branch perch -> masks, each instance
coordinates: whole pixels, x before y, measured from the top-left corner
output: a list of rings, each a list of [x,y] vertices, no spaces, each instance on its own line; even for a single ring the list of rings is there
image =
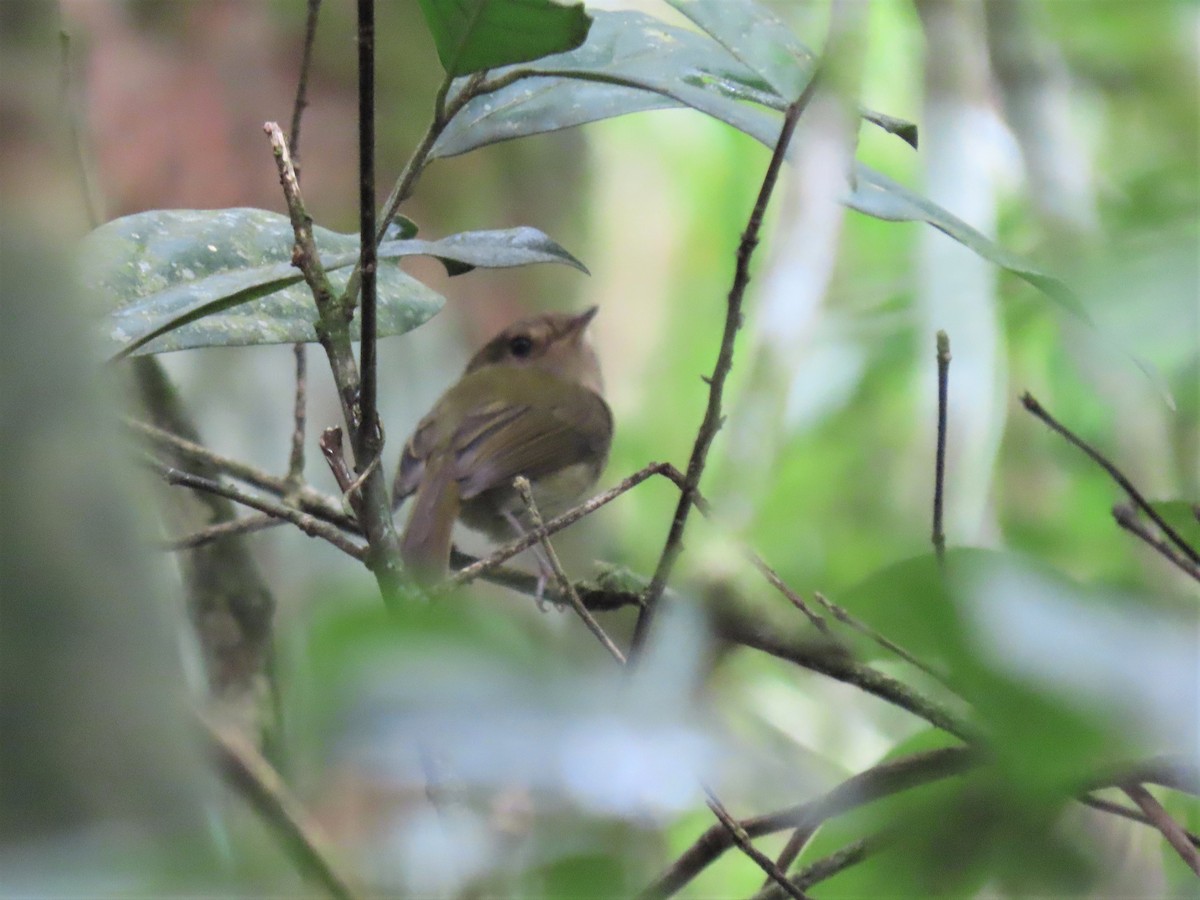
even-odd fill
[[[814,94],[819,79],[815,73],[798,99],[788,107],[779,136],[760,190],[738,249],[734,280],[728,296],[725,321],[720,349],[709,384],[709,397],[704,417],[699,427],[670,529],[636,623],[631,646],[630,659],[636,661],[644,645],[660,599],[675,563],[682,550],[682,539],[711,445],[724,420],[722,402],[725,383],[732,368],[735,337],[742,324],[742,309],[745,292],[750,279],[749,268],[767,206],[773,193],[787,150],[799,119]]]

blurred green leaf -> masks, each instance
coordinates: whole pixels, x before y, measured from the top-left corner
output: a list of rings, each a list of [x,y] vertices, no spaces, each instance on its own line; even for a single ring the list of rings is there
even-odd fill
[[[667,0],[678,10],[715,39],[738,60],[761,77],[777,96],[766,104],[782,110],[802,93],[815,72],[817,61],[812,51],[797,39],[791,29],[768,8],[751,0]],[[899,137],[915,148],[918,144],[918,129],[914,123],[867,109],[860,109],[861,118]]]
[[[83,283],[111,311],[108,321],[111,339],[122,346],[118,356],[211,346],[234,346],[315,341],[316,307],[299,271],[291,263],[293,232],[288,218],[262,209],[158,210],[120,218],[95,230],[83,241]],[[582,263],[539,230],[521,226],[513,229],[467,232],[432,241],[418,239],[386,241],[379,246],[379,259],[397,259],[413,255],[435,255],[455,274],[477,267],[507,267],[555,261],[586,271]],[[380,337],[401,334],[424,323],[442,307],[444,299],[395,266],[381,266],[378,275]],[[358,257],[358,238],[314,226],[314,235],[335,290],[342,290]]]
[[[1195,724],[1196,689],[1186,673],[1195,671],[1196,653],[1181,636],[1190,620],[1128,595],[1115,596],[1074,584],[1039,562],[999,552],[961,548],[949,551],[942,566],[932,554],[887,566],[834,599],[926,662],[943,665],[952,688],[973,707],[995,753],[997,764],[1035,791],[1046,787],[1065,792],[1088,772],[1122,754],[1144,751],[1135,738],[1152,745],[1179,743]],[[1121,657],[1111,659],[1111,646],[1122,645]]]
[[[450,76],[459,76],[478,71],[532,60],[578,47],[587,37],[591,21],[581,2],[567,7],[548,0],[420,0],[420,5],[434,40],[442,66]]]
[[[1094,878],[1085,859],[1058,826],[1061,811],[1070,798],[1049,791],[1031,798],[1020,782],[1011,781],[990,768],[981,768],[960,776],[926,784],[876,802],[826,824],[806,848],[794,873],[866,836],[874,845],[864,860],[812,888],[813,895],[825,898],[887,897],[891,898],[974,897],[988,882],[1002,884],[1015,896],[1058,896],[1087,888]]]
[[[455,156],[496,142],[563,129],[633,112],[687,106],[716,118],[773,148],[779,138],[783,101],[768,82],[716,41],[636,12],[597,13],[589,40],[578,49],[519,68],[533,74],[490,94],[471,99],[439,137],[430,155],[434,158]],[[1056,300],[1059,304],[1087,321],[1087,314],[1064,283],[1003,248],[940,206],[860,163],[856,167],[855,183],[845,199],[847,206],[880,219],[927,222],[990,261],[1013,272]],[[795,61],[800,70],[793,80],[809,77],[804,62]],[[899,120],[890,120],[886,126],[905,131]],[[708,6],[687,6],[696,16]],[[730,16],[714,8],[710,15]],[[775,77],[782,78],[775,66],[769,66]],[[772,30],[765,24],[754,33]]]
[[[933,226],[989,261],[1011,272],[1036,287],[1065,309],[1086,322],[1091,322],[1089,314],[1068,286],[1061,280],[1039,269],[1020,256],[1005,249],[953,214],[913,190],[860,163],[856,167],[855,183],[846,202],[851,208],[877,218],[892,221],[920,221]]]
[[[552,900],[556,898],[596,898],[635,893],[634,885],[629,884],[624,863],[615,854],[592,851],[567,854],[540,868],[529,873],[530,885],[537,885],[536,889],[521,895],[542,897]],[[624,890],[617,890],[622,885]]]

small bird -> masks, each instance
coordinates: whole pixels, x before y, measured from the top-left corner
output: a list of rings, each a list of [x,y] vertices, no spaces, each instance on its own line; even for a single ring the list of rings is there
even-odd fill
[[[403,562],[422,580],[436,580],[447,572],[453,522],[457,519],[497,541],[511,540],[532,526],[527,509],[512,483],[518,475],[530,481],[535,504],[545,519],[569,509],[595,485],[607,461],[613,430],[613,416],[604,398],[599,362],[585,331],[598,310],[595,306],[578,315],[547,313],[520,320],[494,337],[473,356],[460,380],[443,394],[406,443],[393,488],[393,509],[415,492],[414,502],[400,542]]]

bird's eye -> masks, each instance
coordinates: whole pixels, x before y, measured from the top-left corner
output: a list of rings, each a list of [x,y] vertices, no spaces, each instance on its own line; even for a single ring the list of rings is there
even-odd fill
[[[533,343],[530,337],[526,335],[518,335],[510,339],[509,346],[509,350],[514,357],[521,358],[527,357],[531,352],[533,348]]]

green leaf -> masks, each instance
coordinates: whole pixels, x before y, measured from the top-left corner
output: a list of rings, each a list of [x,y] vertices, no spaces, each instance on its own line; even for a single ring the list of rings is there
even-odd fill
[[[420,0],[420,5],[433,37],[441,63],[451,77],[532,60],[573,49],[585,41],[592,21],[581,5],[563,6],[548,0]]]
[[[85,284],[110,311],[107,324],[120,356],[210,346],[233,346],[314,341],[316,312],[312,297],[290,260],[294,235],[287,217],[254,208],[210,211],[152,211],[115,220],[94,231],[84,240],[82,270]],[[457,267],[506,267],[557,261],[586,271],[581,262],[537,229],[525,227],[498,231],[465,232],[436,241],[403,240],[383,242],[378,255],[383,260],[429,254]],[[379,267],[379,336],[401,334],[425,322],[440,309],[445,300],[395,266]],[[342,290],[358,255],[358,236],[340,234],[317,227],[313,230],[335,290]]]
[[[221,210],[158,210],[131,215],[105,224],[84,238],[82,253],[82,281],[108,315],[105,329],[122,356],[133,352],[152,353],[209,346],[237,346],[315,340],[316,310],[310,293],[290,261],[294,238],[288,217],[262,210],[237,208]],[[431,318],[445,302],[440,296],[394,266],[381,266],[378,275],[378,323],[380,336],[404,333]],[[318,227],[313,230],[336,291],[343,288],[358,255],[358,236],[338,234]]]
[[[590,275],[585,265],[561,246],[538,229],[524,226],[510,229],[467,232],[452,235],[436,241],[412,240],[385,242],[379,246],[380,258],[405,255],[427,255],[436,257],[444,263],[450,276],[467,272],[477,267],[492,268],[513,267],[536,263],[563,263]]]
[[[705,113],[773,147],[779,136],[782,121],[777,112],[784,104],[769,82],[712,39],[634,12],[597,13],[589,40],[576,50],[521,68],[542,75],[524,78],[493,93],[474,98],[451,121],[433,148],[432,157],[448,157],[504,140],[567,128],[631,112],[686,106]],[[1006,250],[937,204],[866,166],[858,164],[855,183],[844,201],[852,208],[880,219],[927,222],[982,256],[1033,284],[1071,312],[1087,320],[1083,307],[1061,280],[1040,270],[1021,257]],[[806,76],[802,59],[797,58],[796,84]],[[688,3],[686,8],[695,14],[708,6]],[[781,62],[772,68],[774,78],[783,79]],[[888,127],[903,129],[896,119]]]
[[[1091,318],[1076,296],[1063,281],[1040,270],[1018,255],[1004,249],[965,222],[932,201],[865,165],[857,163],[855,183],[845,202],[851,208],[879,219],[895,221],[919,221],[931,225],[986,259],[1022,278],[1050,297],[1065,309],[1090,324]]]
[[[811,79],[818,63],[815,54],[797,39],[790,28],[769,9],[750,0],[735,3],[728,0],[667,0],[670,4],[716,40],[736,59],[760,76],[785,106],[800,95]]]
[[[500,141],[577,126],[602,119],[650,109],[692,107],[770,142],[779,132],[779,118],[766,107],[779,101],[769,85],[710,38],[690,30],[675,27],[638,12],[597,12],[588,40],[576,50],[494,73],[498,79],[518,71],[535,73],[495,92],[472,99],[441,134],[432,151],[432,157],[449,157]]]
[[[761,100],[765,105],[782,111],[802,93],[817,69],[817,57],[772,10],[752,0],[667,0],[670,4],[712,37],[737,60],[760,77],[774,95]],[[918,129],[915,123],[860,107],[859,114],[863,119],[902,139],[915,149],[918,145]]]

